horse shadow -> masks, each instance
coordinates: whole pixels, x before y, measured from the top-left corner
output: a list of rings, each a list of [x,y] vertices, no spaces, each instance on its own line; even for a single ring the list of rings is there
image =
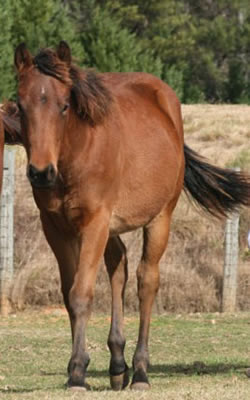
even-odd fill
[[[202,361],[194,361],[193,363],[187,364],[182,363],[170,364],[161,364],[151,365],[149,368],[149,372],[152,377],[164,378],[167,376],[172,376],[185,375],[189,376],[204,375],[222,375],[230,373],[245,373],[249,366],[249,365],[240,362],[238,363],[225,363],[221,362],[211,363],[206,363]]]
[[[170,364],[160,364],[150,365],[148,370],[150,379],[156,378],[159,379],[166,379],[166,377],[183,376],[187,376],[208,375],[212,376],[217,375],[222,375],[230,373],[243,374],[246,376],[246,372],[249,367],[246,363],[206,363],[202,361],[197,361],[187,364],[182,363]],[[90,368],[87,373],[87,378],[90,377],[95,379],[102,378],[109,378],[108,370],[104,369],[98,370]],[[41,387],[37,388],[33,387],[28,389],[20,388],[10,388],[0,388],[0,393],[28,393],[41,390]],[[90,387],[94,391],[107,391],[111,390],[107,382],[107,385],[99,386],[94,385]],[[66,373],[60,372],[49,372],[43,371],[41,375],[50,376],[62,375],[66,377]],[[46,387],[46,390],[54,389],[61,389],[66,387],[66,385],[58,385],[58,388],[54,388]],[[132,368],[131,370],[131,377],[132,375]]]
[[[240,373],[245,373],[248,368],[250,368],[249,364],[238,362],[240,363],[217,363],[206,363],[202,361],[197,361],[187,364],[183,363],[169,364],[161,364],[149,365],[148,372],[151,377],[157,377],[166,378],[166,376],[183,375],[213,375],[219,375],[228,374],[229,372]],[[95,377],[108,377],[108,370],[95,370],[90,368],[88,371],[88,376]],[[131,372],[132,375],[132,369]]]

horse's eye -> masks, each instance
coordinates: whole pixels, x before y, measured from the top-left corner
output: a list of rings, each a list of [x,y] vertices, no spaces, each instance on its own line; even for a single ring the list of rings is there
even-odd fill
[[[69,104],[67,103],[65,103],[61,110],[62,114],[64,114],[67,110],[69,108]]]

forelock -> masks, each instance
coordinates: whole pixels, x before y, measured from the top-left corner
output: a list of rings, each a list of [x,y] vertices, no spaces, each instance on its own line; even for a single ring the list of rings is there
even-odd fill
[[[49,49],[43,49],[34,57],[33,62],[34,66],[39,69],[38,70],[44,74],[49,75],[57,79],[67,85],[72,87],[72,81],[70,75],[70,68],[65,62],[61,61],[57,55],[53,50]]]

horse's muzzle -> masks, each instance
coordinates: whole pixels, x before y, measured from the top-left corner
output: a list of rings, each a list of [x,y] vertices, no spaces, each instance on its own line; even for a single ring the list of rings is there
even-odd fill
[[[33,164],[29,164],[27,170],[27,176],[32,186],[36,188],[50,188],[54,186],[56,182],[57,174],[57,172],[55,168],[52,164],[49,164],[48,166],[41,170],[36,168]]]

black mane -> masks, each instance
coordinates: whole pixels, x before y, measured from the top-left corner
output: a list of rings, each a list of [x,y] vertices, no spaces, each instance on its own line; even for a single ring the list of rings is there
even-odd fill
[[[100,76],[95,72],[91,70],[87,71],[84,73],[77,67],[71,64],[69,65],[58,57],[57,53],[49,49],[43,49],[33,59],[34,66],[42,73],[50,76],[62,82],[71,88],[71,94],[75,111],[80,118],[87,120],[93,125],[100,124],[109,112],[112,101],[112,96],[110,92],[103,82]]]

